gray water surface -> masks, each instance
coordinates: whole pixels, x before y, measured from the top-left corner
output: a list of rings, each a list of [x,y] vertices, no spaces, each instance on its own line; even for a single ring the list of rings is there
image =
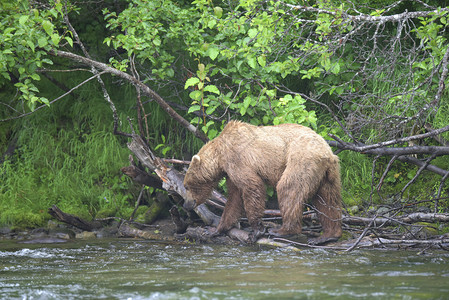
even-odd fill
[[[237,246],[177,245],[135,240],[98,240],[60,245],[13,245],[0,242],[0,299],[449,299],[449,252],[432,251],[420,256],[415,251],[356,251],[349,253],[324,250],[305,250],[298,252],[276,249]]]

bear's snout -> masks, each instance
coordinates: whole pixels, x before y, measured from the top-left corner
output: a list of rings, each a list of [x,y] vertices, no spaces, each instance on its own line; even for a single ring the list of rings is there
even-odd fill
[[[194,200],[189,200],[185,199],[183,206],[186,210],[193,210],[195,208],[196,204]]]
[[[185,196],[183,207],[187,210],[193,210],[196,206],[196,202],[191,193],[188,189],[186,192],[186,198]]]

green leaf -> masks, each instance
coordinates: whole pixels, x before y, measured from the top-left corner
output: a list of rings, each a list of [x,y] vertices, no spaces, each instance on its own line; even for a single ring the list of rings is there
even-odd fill
[[[53,65],[53,61],[49,59],[45,58],[41,60],[43,61],[41,62],[51,65]]]
[[[59,2],[56,2],[55,7],[58,12],[62,15],[63,15],[63,11],[62,10],[63,6],[61,2],[57,1]]]
[[[206,85],[208,86],[204,87],[204,91],[206,91],[217,94],[218,95],[220,95],[220,91],[218,89],[215,85]]]
[[[50,106],[50,103],[48,99],[44,97],[40,97],[40,101],[48,106]]]
[[[202,92],[200,90],[196,90],[192,92],[189,95],[191,99],[199,101],[201,98]]]
[[[214,13],[216,17],[220,19],[221,18],[223,13],[223,9],[220,7],[219,6],[215,6],[214,9]]]
[[[155,38],[153,41],[153,43],[154,45],[159,47],[160,45],[161,47],[161,40],[159,38]]]
[[[50,36],[52,35],[53,31],[53,25],[50,21],[46,20],[42,22],[42,26],[47,34]]]
[[[213,29],[217,23],[218,22],[214,19],[210,19],[208,22],[208,27],[211,29]]]
[[[34,43],[30,40],[27,40],[26,42],[30,49],[34,52],[35,48],[35,47]]]
[[[217,59],[216,58],[219,54],[219,50],[216,46],[213,46],[209,47],[205,54],[211,58],[213,60]]]
[[[209,139],[211,140],[217,136],[218,132],[216,129],[212,129],[208,130],[207,134]]]
[[[38,43],[39,47],[43,48],[48,45],[48,40],[46,38],[42,37],[38,39]]]
[[[250,38],[254,38],[257,34],[258,33],[257,29],[253,28],[252,28],[248,30],[248,35]]]
[[[170,147],[166,147],[162,150],[162,154],[165,156],[167,152],[172,148]]]
[[[206,114],[210,115],[219,107],[215,106],[211,106],[206,109]]]
[[[259,64],[263,67],[265,67],[266,63],[266,59],[265,56],[258,56],[257,60]]]
[[[189,88],[188,87],[197,85],[200,81],[199,78],[195,77],[192,77],[188,79],[185,84],[185,89]]]
[[[19,18],[19,23],[20,25],[24,25],[28,20],[29,16],[28,15],[24,15]]]
[[[51,38],[53,43],[54,43],[54,45],[58,46],[59,42],[60,42],[60,38],[59,34],[55,33],[53,34],[51,34]]]
[[[39,81],[40,80],[40,76],[38,74],[34,73],[31,75],[31,78],[36,81]]]
[[[65,39],[69,44],[72,48],[73,46],[73,41],[71,37],[67,36],[66,35]]]
[[[248,64],[251,68],[255,69],[257,66],[256,59],[253,57],[248,57]]]
[[[332,69],[331,68],[331,72],[335,75],[339,74],[340,72],[340,65],[339,63],[335,63]]]
[[[9,80],[11,80],[11,78],[9,74],[10,73],[4,72],[1,73],[3,77]]]
[[[206,75],[205,65],[201,63],[200,64],[199,62],[198,67],[197,75],[201,81],[204,81],[206,78],[207,73]]]
[[[188,113],[196,112],[194,111],[199,111],[201,108],[201,106],[199,105],[193,105],[189,108]]]

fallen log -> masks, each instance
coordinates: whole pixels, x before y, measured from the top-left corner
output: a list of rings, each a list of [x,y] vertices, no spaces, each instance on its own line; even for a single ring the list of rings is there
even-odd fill
[[[430,222],[428,223],[437,222],[449,222],[449,214],[445,213],[410,213],[412,214],[400,216],[395,218],[385,217],[377,217],[369,218],[365,217],[349,216],[343,216],[343,223],[349,225],[364,226],[368,225],[373,222],[372,226],[388,226],[406,223],[411,224],[419,222]]]
[[[392,239],[377,237],[367,236],[357,242],[356,248],[367,248],[390,247],[394,247],[402,249],[411,248],[423,247],[428,248],[438,249],[449,250],[449,238],[444,236],[438,238],[423,240],[414,239],[410,240],[404,239]],[[338,243],[338,247],[347,248],[349,249],[354,247],[354,240],[351,240]]]
[[[83,219],[77,216],[70,214],[66,213],[61,210],[55,205],[53,205],[50,209],[49,207],[48,213],[56,219],[60,221],[86,231],[91,231],[102,228],[102,226],[101,222],[95,221],[90,222]]]

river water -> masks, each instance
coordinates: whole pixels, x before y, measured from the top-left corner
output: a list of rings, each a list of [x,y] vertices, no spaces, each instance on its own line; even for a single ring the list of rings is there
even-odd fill
[[[0,299],[449,299],[449,252],[431,251],[421,255],[416,251],[356,251],[349,253],[325,250],[304,250],[297,252],[289,250],[236,246],[220,246],[185,244],[181,245],[137,240],[99,240],[53,245],[31,245],[0,242]]]

